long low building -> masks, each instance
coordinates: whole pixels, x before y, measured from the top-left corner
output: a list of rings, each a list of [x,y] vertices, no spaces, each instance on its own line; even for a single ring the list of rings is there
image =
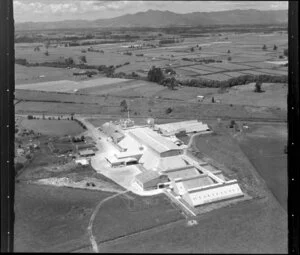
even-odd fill
[[[139,142],[144,145],[149,149],[156,153],[161,157],[166,157],[175,156],[183,154],[183,150],[171,141],[167,139],[166,139],[151,129],[147,127],[143,128],[137,128],[129,132],[128,131],[129,135]]]
[[[236,180],[232,180],[222,184],[213,184],[208,186],[192,189],[187,190],[182,196],[182,197],[190,206],[194,207],[210,203],[224,201],[224,200],[236,198],[241,197],[244,195],[238,184]]]
[[[186,121],[178,122],[163,124],[155,125],[156,129],[163,134],[163,135],[168,136],[174,135],[182,132],[187,133],[193,133],[210,131],[210,129],[207,124],[205,124],[196,120],[189,120],[191,121]]]

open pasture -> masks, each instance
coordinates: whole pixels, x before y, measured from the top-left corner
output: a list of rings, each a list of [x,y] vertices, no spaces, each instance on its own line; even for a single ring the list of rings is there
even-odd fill
[[[17,88],[20,85],[27,84],[44,82],[49,81],[65,80],[69,80],[80,81],[86,79],[86,78],[73,75],[73,70],[60,68],[44,67],[40,66],[34,67],[28,67],[16,64],[15,67],[15,83]]]
[[[155,48],[135,49],[128,48],[128,46],[136,43],[97,44],[92,46],[95,49],[104,51],[104,53],[86,51],[91,46],[62,47],[52,47],[48,48],[49,56],[45,56],[45,47],[41,46],[40,51],[34,51],[35,44],[16,44],[16,58],[25,58],[30,62],[44,62],[63,61],[67,57],[72,57],[76,63],[79,63],[79,57],[83,55],[86,57],[88,65],[104,65],[108,66],[112,65],[117,66],[129,62],[129,64],[117,68],[115,72],[121,72],[130,73],[135,72],[145,77],[151,66],[164,67],[170,66],[184,78],[191,78],[198,74],[204,75],[208,72],[215,73],[224,70],[232,71],[254,67],[269,69],[276,65],[264,61],[274,61],[278,60],[280,55],[283,55],[283,51],[287,46],[288,39],[286,34],[276,33],[266,35],[261,33],[236,34],[230,33],[220,36],[216,36],[187,38],[182,42]],[[182,60],[183,57],[193,58],[221,59],[224,63],[212,63],[206,66],[191,62]],[[21,75],[27,78],[19,78],[17,73],[17,79],[18,83],[26,83],[40,81],[42,79],[32,76],[26,77],[25,71],[20,70]],[[63,73],[56,73],[57,80],[66,79],[71,76],[73,71],[56,68]],[[43,74],[45,80],[55,80],[54,75]],[[218,75],[209,78],[220,80],[225,79],[226,75],[221,77]],[[122,54],[127,51],[132,52],[131,56]],[[267,50],[261,50],[264,43],[267,47]],[[275,44],[279,48],[275,51],[272,49]],[[226,60],[230,56],[232,59],[230,63]],[[136,56],[136,54],[144,54],[144,56]],[[194,68],[202,70],[197,72]],[[25,68],[27,69],[36,68],[36,67]],[[197,45],[202,48],[200,51]],[[192,47],[195,51],[190,51]],[[238,65],[243,65],[240,69]],[[47,67],[46,70],[52,70]],[[189,69],[185,68],[189,65]]]
[[[287,154],[284,154],[284,147],[287,143],[287,125],[278,125],[274,126],[270,125],[264,125],[252,124],[250,127],[250,131],[246,133],[243,137],[239,139],[239,143],[242,149],[263,179],[265,180],[268,187],[284,209],[287,210],[287,186],[288,182],[287,177]]]
[[[26,129],[33,130],[36,132],[47,135],[55,135],[59,136],[68,135],[75,135],[79,134],[85,130],[75,121],[61,120],[34,119],[28,120],[29,119],[25,119],[21,122],[21,126]]]
[[[144,93],[145,91],[152,90],[152,88],[156,88],[153,90],[159,90],[163,88],[163,86],[158,85],[158,84],[141,80],[128,80],[124,81],[121,81],[121,82],[108,85],[104,86],[92,87],[84,89],[80,89],[77,93],[83,94],[100,95],[104,95],[108,94],[113,95],[122,95],[123,91],[126,95],[130,96],[131,95],[126,92],[129,91],[141,91],[140,96],[145,96]]]
[[[15,214],[16,218],[14,226],[15,230],[14,241],[14,251],[19,252],[60,252],[62,251],[69,252],[82,246],[90,244],[87,234],[87,228],[89,223],[89,219],[98,202],[112,194],[105,192],[93,192],[80,189],[60,188],[43,185],[29,185],[24,183],[16,184]]]
[[[287,109],[287,86],[283,84],[262,83],[262,87],[263,93],[255,93],[254,91],[255,83],[250,83],[250,84],[232,87],[226,93],[216,94],[214,96],[215,100],[220,100],[224,104],[247,105],[266,107],[273,107],[279,108],[285,110]]]
[[[110,78],[103,77],[95,79],[82,81],[83,82],[79,82],[67,80],[54,81],[50,82],[45,82],[30,84],[19,85],[17,89],[36,90],[44,91],[61,92],[66,92],[73,93],[80,89],[99,86],[103,86],[120,82],[127,81],[129,81],[125,79],[111,78]]]

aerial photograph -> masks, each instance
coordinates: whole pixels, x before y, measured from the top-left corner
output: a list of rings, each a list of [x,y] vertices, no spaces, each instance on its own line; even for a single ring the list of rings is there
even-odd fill
[[[288,20],[288,1],[120,1],[74,0],[13,0],[15,36],[15,194],[14,252],[139,253],[255,253],[281,254],[288,252],[287,175]]]

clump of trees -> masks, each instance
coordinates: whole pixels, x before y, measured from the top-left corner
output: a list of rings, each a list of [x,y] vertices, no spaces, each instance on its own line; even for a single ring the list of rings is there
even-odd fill
[[[255,83],[254,93],[255,92],[259,93],[263,92],[262,89],[262,83],[259,81]]]
[[[278,47],[275,45],[273,47],[274,52],[275,51],[276,51]]]
[[[162,68],[156,68],[155,66],[151,66],[153,67],[149,70],[147,77],[149,81],[159,83],[165,78],[163,73],[161,69]]]
[[[79,57],[79,60],[83,63],[87,63],[86,56],[83,55]]]
[[[160,84],[164,86],[167,86],[169,89],[174,90],[177,85],[178,87],[178,81],[173,77],[169,78],[166,78],[161,81]]]
[[[267,46],[264,44],[262,48],[263,50],[267,50]]]
[[[228,49],[227,53],[230,54],[232,52]]]
[[[65,59],[65,64],[68,65],[73,65],[74,63],[74,62],[73,58],[69,57]]]
[[[120,104],[121,110],[121,112],[126,112],[128,110],[128,106],[126,100],[124,100],[126,99],[122,100]]]
[[[174,110],[170,107],[168,107],[165,111],[166,114],[169,114]]]
[[[122,54],[131,56],[132,54],[132,52],[125,52]]]
[[[230,128],[234,128],[236,124],[235,120],[231,120],[229,126]]]
[[[27,66],[29,64],[26,59],[21,59],[23,58],[19,59],[21,58],[17,59],[15,59],[15,64],[17,64]]]
[[[72,141],[73,143],[82,142],[86,139],[85,138],[83,135],[80,137],[72,137]]]
[[[288,57],[288,49],[284,49],[283,53],[284,55],[284,56]]]
[[[233,60],[232,59],[232,57],[230,56],[226,59],[229,61]]]

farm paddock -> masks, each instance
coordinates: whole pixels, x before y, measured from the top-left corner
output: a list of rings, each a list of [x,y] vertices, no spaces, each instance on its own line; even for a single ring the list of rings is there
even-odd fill
[[[116,66],[115,73],[122,72],[129,74],[134,72],[145,78],[152,65],[163,68],[170,67],[176,71],[176,78],[189,79],[199,77],[211,80],[211,79],[224,80],[235,76],[239,73],[255,72],[257,74],[267,74],[278,75],[287,74],[287,69],[276,63],[283,60],[283,52],[287,47],[288,39],[286,33],[282,33],[274,32],[265,37],[263,33],[239,34],[225,33],[220,37],[211,36],[187,38],[182,42],[155,48],[133,49],[127,48],[131,43],[99,44],[92,47],[99,51],[103,50],[104,54],[86,51],[90,46],[58,47],[48,49],[49,56],[45,56],[46,49],[42,46],[40,51],[34,51],[36,45],[28,43],[16,44],[16,59],[26,59],[29,63],[58,62],[62,61],[66,58],[73,58],[74,62],[78,64],[80,55],[85,55],[87,61],[86,65],[97,65]],[[74,80],[78,79],[72,75],[73,70],[57,68],[41,67],[22,67],[17,64],[17,84],[47,81],[60,80],[68,78]],[[218,63],[200,64],[193,59],[214,59],[222,62]],[[268,46],[266,50],[261,50],[264,44]],[[277,50],[272,49],[274,44],[277,44]],[[128,51],[134,54],[131,55],[123,54]],[[194,52],[189,51],[192,47],[196,48]],[[202,47],[200,51],[196,46]],[[35,70],[33,73],[29,70]]]
[[[25,119],[21,122],[21,126],[26,129],[33,130],[34,130],[34,132],[40,133],[46,135],[55,135],[59,136],[70,135],[77,135],[85,131],[84,130],[78,123],[70,120],[56,120],[50,119],[52,120],[46,119]]]

